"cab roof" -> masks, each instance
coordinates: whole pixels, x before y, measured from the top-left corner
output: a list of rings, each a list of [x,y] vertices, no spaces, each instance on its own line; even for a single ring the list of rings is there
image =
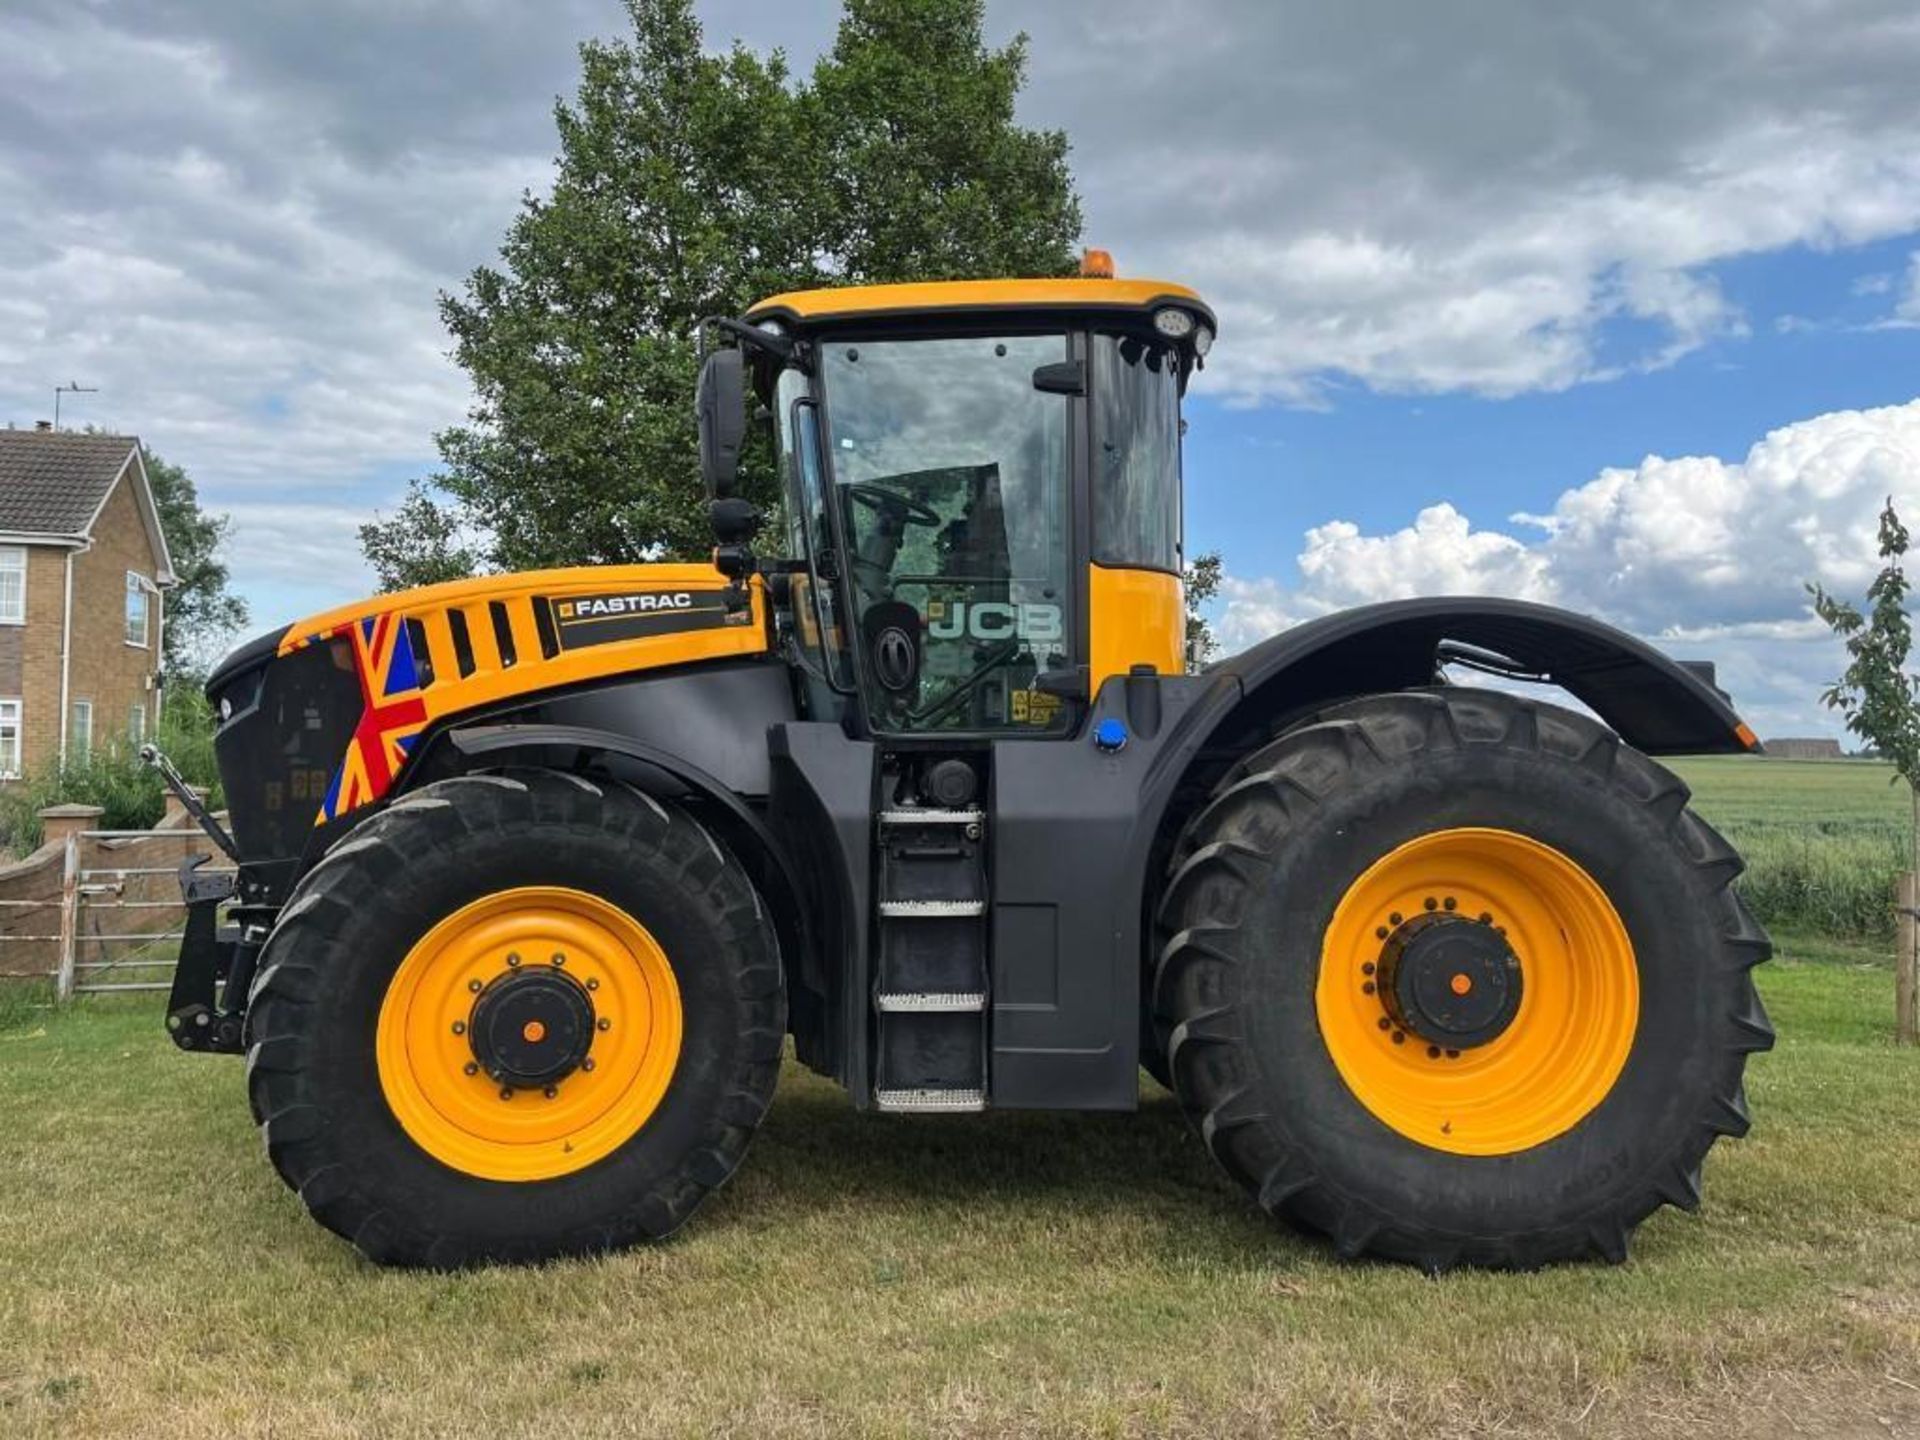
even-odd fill
[[[1171,302],[1196,312],[1209,328],[1217,328],[1211,309],[1188,286],[1153,279],[1072,277],[924,282],[826,288],[789,292],[758,301],[746,314],[749,320],[784,318],[807,322],[896,317],[932,313],[1030,309],[1150,311]]]

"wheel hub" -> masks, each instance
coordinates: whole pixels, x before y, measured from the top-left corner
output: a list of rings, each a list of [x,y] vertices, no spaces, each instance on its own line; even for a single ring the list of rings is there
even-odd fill
[[[485,987],[474,1002],[467,1030],[475,1061],[496,1083],[516,1089],[544,1089],[556,1084],[579,1068],[593,1042],[596,1018],[592,999],[586,988],[559,969],[540,969],[508,972]]]
[[[1379,993],[1392,1021],[1401,1029],[1430,1043],[1456,1051],[1487,1045],[1505,1032],[1519,1010],[1522,991],[1522,968],[1501,930],[1488,923],[1449,913],[1419,915],[1396,928],[1384,944],[1379,963]]]
[[[1571,857],[1534,837],[1488,827],[1459,827],[1418,835],[1383,854],[1350,883],[1327,924],[1315,993],[1316,1017],[1329,1055],[1355,1100],[1388,1128],[1432,1148],[1468,1155],[1510,1155],[1564,1134],[1603,1101],[1628,1059],[1639,1016],[1638,968],[1631,938],[1605,890]]]

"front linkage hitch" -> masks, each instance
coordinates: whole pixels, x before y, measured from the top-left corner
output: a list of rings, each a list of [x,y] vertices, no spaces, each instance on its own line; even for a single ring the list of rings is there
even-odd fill
[[[180,865],[179,878],[187,919],[169,998],[166,1027],[176,1044],[184,1050],[217,1053],[242,1053],[246,994],[258,945],[244,945],[240,926],[218,924],[218,910],[235,892],[235,875],[228,873],[199,874],[198,869],[210,856],[191,856]]]
[[[226,872],[203,874],[198,871],[212,856],[189,856],[179,867],[179,881],[187,918],[168,1003],[166,1029],[180,1048],[201,1053],[242,1053],[246,1000],[259,948],[259,937],[246,935],[240,925],[220,925],[219,908],[235,895],[236,875]],[[239,861],[236,843],[157,746],[143,746],[140,758],[154,768],[196,822],[230,858]]]

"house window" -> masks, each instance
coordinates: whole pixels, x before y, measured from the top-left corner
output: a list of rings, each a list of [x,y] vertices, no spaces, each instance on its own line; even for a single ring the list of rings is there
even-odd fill
[[[135,701],[129,712],[127,732],[129,740],[134,747],[138,747],[144,742],[146,730],[147,715],[146,704],[142,701]]]
[[[130,570],[126,575],[125,640],[127,645],[148,648],[149,585],[145,578]]]
[[[78,700],[73,702],[69,732],[69,754],[75,757],[84,757],[90,753],[92,741],[92,705],[90,701]]]
[[[21,731],[22,702],[19,698],[0,699],[0,778],[8,779],[17,778],[20,772],[22,737]]]
[[[27,550],[19,546],[0,546],[0,624],[23,624],[25,619],[25,590]]]

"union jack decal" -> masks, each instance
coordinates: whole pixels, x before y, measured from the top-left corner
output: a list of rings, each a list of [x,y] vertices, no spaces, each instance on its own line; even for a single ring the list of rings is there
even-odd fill
[[[318,826],[384,796],[405,763],[428,718],[409,632],[404,620],[390,612],[347,623],[332,633],[350,635],[364,709],[341,764],[328,787],[315,822]]]

